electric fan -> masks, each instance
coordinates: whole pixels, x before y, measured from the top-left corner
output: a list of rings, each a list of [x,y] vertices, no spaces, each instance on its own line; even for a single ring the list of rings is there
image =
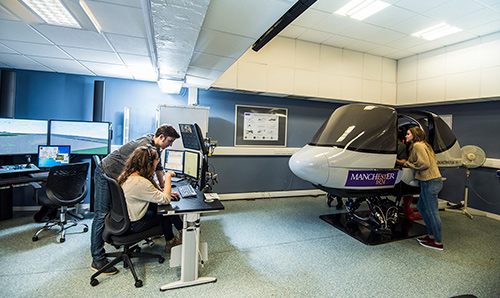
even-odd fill
[[[472,214],[468,212],[467,207],[469,186],[470,182],[470,169],[479,167],[483,165],[486,160],[486,155],[484,151],[480,147],[472,145],[468,145],[461,148],[462,163],[466,168],[466,175],[465,194],[463,204],[458,205],[453,207],[453,209],[461,209],[461,212],[467,216],[471,219],[473,219]]]

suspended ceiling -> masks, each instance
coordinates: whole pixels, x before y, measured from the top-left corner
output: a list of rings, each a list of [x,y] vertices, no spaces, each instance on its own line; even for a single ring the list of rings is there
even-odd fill
[[[86,1],[103,29],[99,33],[82,10],[77,0],[62,0],[81,25],[82,29],[55,26],[46,24],[18,0],[0,0],[0,68],[19,69],[152,81],[164,78],[184,81],[186,86],[195,86],[207,88],[220,76],[272,25],[294,4],[294,0],[125,0]],[[280,36],[367,53],[396,60],[490,34],[500,31],[500,0],[383,0],[393,5],[361,22],[332,14],[349,0],[319,0],[283,31]],[[433,41],[428,41],[415,37],[410,34],[442,22],[461,28],[464,31]]]

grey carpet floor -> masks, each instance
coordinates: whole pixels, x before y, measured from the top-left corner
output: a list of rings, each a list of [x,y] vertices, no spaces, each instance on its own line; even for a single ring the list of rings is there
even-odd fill
[[[120,264],[116,275],[99,277],[100,284],[93,288],[89,283],[91,274],[90,233],[82,233],[81,226],[68,230],[65,243],[58,243],[57,229],[42,233],[36,243],[30,239],[41,225],[33,222],[32,214],[16,214],[13,219],[0,221],[0,297],[265,297],[450,297],[458,295],[472,294],[480,298],[500,298],[500,221],[477,216],[472,220],[459,213],[441,212],[445,250],[441,252],[421,247],[414,238],[373,246],[367,246],[321,220],[319,215],[342,212],[326,206],[324,197],[296,197],[272,199],[224,201],[225,208],[222,212],[201,216],[201,240],[208,243],[209,260],[199,271],[199,275],[216,277],[218,282],[161,292],[160,286],[180,279],[180,268],[169,268],[168,259],[163,265],[154,260],[134,260],[135,267],[144,284],[143,288],[135,288],[131,272]],[[144,246],[143,250],[163,254],[165,241],[157,238],[155,247]],[[90,225],[92,219],[85,219],[86,223]],[[115,249],[107,246],[108,252]]]

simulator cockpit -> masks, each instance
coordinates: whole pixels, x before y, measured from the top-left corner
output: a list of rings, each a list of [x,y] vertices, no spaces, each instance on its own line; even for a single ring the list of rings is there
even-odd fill
[[[308,144],[293,155],[289,161],[290,170],[300,178],[327,192],[331,196],[348,198],[346,204],[347,211],[355,219],[369,222],[376,231],[389,230],[397,221],[398,206],[401,196],[405,194],[418,194],[419,190],[414,183],[412,170],[408,168],[396,168],[397,148],[398,138],[403,139],[408,127],[419,126],[426,132],[427,139],[435,151],[439,167],[459,167],[461,163],[460,146],[449,126],[439,117],[433,113],[420,111],[409,113],[399,113],[393,108],[384,106],[365,104],[349,104],[337,108],[316,133]],[[358,218],[355,212],[365,200],[371,212],[367,218]],[[396,196],[396,202],[380,198],[382,196]]]

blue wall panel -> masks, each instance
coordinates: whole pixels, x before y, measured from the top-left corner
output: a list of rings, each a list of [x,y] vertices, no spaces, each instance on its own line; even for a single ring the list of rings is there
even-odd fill
[[[187,90],[183,89],[180,95],[168,95],[161,92],[155,83],[108,78],[73,75],[18,70],[16,108],[16,118],[45,119],[92,120],[94,80],[105,80],[105,103],[104,120],[112,122],[114,131],[113,144],[121,144],[123,139],[123,107],[131,107],[130,138],[132,139],[153,131],[154,127],[155,109],[159,104],[182,105],[187,104]],[[289,147],[303,147],[321,125],[340,104],[323,102],[206,90],[199,90],[199,105],[210,107],[209,136],[221,146],[234,146],[235,104],[288,108],[288,130],[287,143]],[[311,185],[293,176],[288,167],[288,157],[262,156],[215,156],[210,159],[211,169],[219,174],[219,184],[214,186],[214,190],[221,193],[252,192],[312,189]],[[453,114],[453,129],[461,145],[473,144],[481,146],[490,158],[500,158],[500,116],[500,100],[480,103],[426,106],[417,109],[431,111],[437,114]],[[500,179],[496,178],[494,169],[481,168],[472,170],[471,179],[473,190],[470,194],[469,203],[471,207],[500,214]],[[443,173],[448,179],[441,194],[443,198],[455,202],[462,200],[465,183],[465,168],[446,169]],[[31,199],[20,200],[16,198],[15,205],[32,205]]]

